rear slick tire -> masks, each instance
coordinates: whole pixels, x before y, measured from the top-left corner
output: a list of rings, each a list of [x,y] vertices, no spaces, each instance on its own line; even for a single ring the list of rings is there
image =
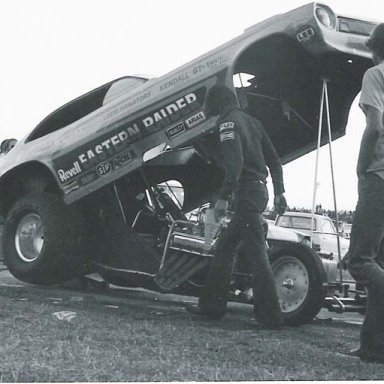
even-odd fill
[[[35,193],[19,198],[9,212],[4,225],[3,242],[4,261],[9,270],[17,279],[29,283],[43,285],[62,283],[76,276],[81,275],[84,263],[82,256],[82,245],[84,241],[83,228],[81,216],[71,207],[65,206],[59,196],[47,193]]]

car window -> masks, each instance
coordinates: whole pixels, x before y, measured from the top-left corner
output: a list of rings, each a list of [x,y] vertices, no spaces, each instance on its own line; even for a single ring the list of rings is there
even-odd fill
[[[158,192],[168,195],[175,204],[177,208],[182,209],[184,202],[184,189],[182,185],[179,181],[175,180],[168,180],[157,185]],[[149,205],[153,207],[155,206],[152,200],[151,193],[146,189],[145,193],[147,197]]]
[[[182,209],[184,202],[184,191],[183,187],[181,183],[175,180],[169,180],[158,185],[158,187],[162,189],[162,191],[169,195],[178,207],[178,208]]]
[[[127,77],[112,81],[97,88],[69,102],[50,114],[42,121],[36,127],[29,136],[26,141],[31,141],[44,136],[65,127],[86,116],[97,109],[103,106],[106,102],[110,102],[129,90],[147,81],[146,78]]]
[[[293,216],[292,221],[293,228],[302,229],[306,229],[310,230],[311,228],[311,218],[309,217],[294,217]],[[315,222],[314,224],[314,230],[316,229]]]
[[[107,104],[123,95],[133,89],[147,81],[147,79],[141,78],[130,77],[128,78],[123,78],[114,82],[110,87],[105,96],[103,101],[103,105]]]
[[[287,216],[280,216],[277,221],[277,225],[283,227],[299,229],[310,230],[311,228],[311,217],[288,216]],[[316,230],[316,218],[314,221],[313,230]]]
[[[279,216],[278,220],[277,221],[277,225],[283,227],[292,227],[291,218],[287,216]]]
[[[330,219],[324,219],[323,221],[322,219],[321,227],[320,231],[324,233],[336,233],[335,227],[334,226]]]

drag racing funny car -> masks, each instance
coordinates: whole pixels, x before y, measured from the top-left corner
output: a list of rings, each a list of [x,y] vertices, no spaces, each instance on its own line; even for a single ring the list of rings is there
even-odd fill
[[[15,278],[34,284],[56,284],[97,271],[107,282],[117,285],[142,287],[163,292],[177,292],[196,295],[204,281],[206,271],[211,259],[217,235],[225,224],[213,231],[209,219],[209,210],[223,179],[223,171],[201,144],[212,140],[216,119],[206,117],[205,98],[210,88],[216,84],[224,84],[237,91],[239,105],[262,121],[284,164],[316,148],[317,137],[322,120],[318,101],[325,83],[331,97],[331,141],[344,135],[351,104],[359,91],[363,74],[373,64],[365,43],[375,23],[337,15],[326,5],[311,3],[286,13],[270,18],[247,29],[240,36],[163,76],[153,79],[131,76],[112,81],[64,105],[49,115],[0,159],[0,215],[5,218],[2,246],[6,265]],[[346,308],[346,287],[338,277],[338,260],[323,259],[297,236],[292,240],[269,234],[269,252],[285,322],[298,325],[311,320],[325,304],[331,309]],[[230,299],[251,302],[248,271],[240,246],[234,268]],[[326,144],[330,138],[326,130],[321,131],[321,144]],[[357,297],[347,305],[353,306]]]

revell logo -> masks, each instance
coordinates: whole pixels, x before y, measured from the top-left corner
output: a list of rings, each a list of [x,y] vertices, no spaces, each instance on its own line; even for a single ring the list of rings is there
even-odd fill
[[[199,112],[188,118],[185,122],[188,128],[191,128],[195,126],[206,119],[205,115],[203,111],[199,111]]]

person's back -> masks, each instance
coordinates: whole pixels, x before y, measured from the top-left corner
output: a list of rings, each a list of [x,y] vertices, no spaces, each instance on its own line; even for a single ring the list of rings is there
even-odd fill
[[[207,98],[207,114],[219,115],[217,140],[222,158],[221,164],[225,170],[225,175],[219,195],[215,205],[214,211],[217,222],[226,215],[229,201],[234,194],[235,200],[234,216],[219,238],[214,257],[211,263],[204,287],[201,292],[198,307],[187,306],[188,310],[193,313],[218,318],[222,317],[225,313],[233,263],[234,252],[238,243],[242,240],[242,251],[250,264],[251,284],[253,291],[255,319],[265,327],[276,329],[282,328],[282,317],[271,268],[266,251],[262,215],[268,203],[268,191],[266,185],[267,171],[265,154],[269,159],[276,158],[270,163],[275,163],[275,167],[280,169],[281,177],[274,181],[275,193],[278,192],[278,198],[274,201],[279,203],[277,209],[285,209],[286,203],[283,195],[282,168],[275,151],[263,129],[262,124],[243,111],[238,108],[236,96],[232,90],[223,86],[215,86],[209,92]]]

